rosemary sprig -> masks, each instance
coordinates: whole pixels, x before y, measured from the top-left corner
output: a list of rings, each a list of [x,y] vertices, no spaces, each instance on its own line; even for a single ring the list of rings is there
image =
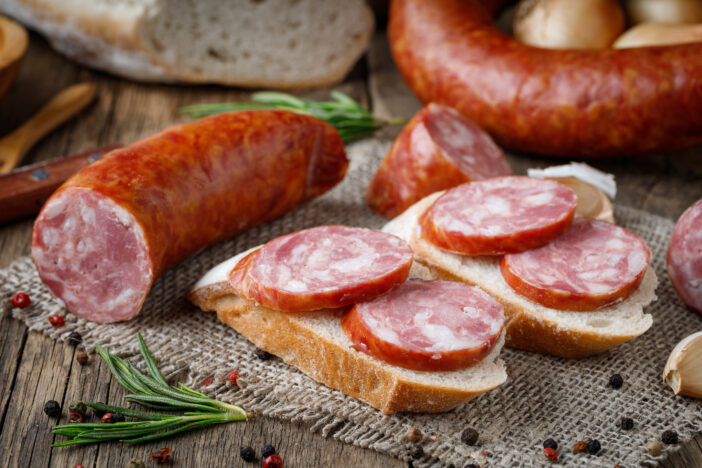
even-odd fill
[[[148,369],[149,375],[144,374],[133,365],[110,353],[108,349],[96,344],[96,350],[108,365],[113,376],[129,393],[124,398],[147,407],[172,411],[192,410],[179,415],[159,413],[146,413],[133,409],[99,403],[84,402],[86,406],[102,411],[122,414],[138,420],[118,423],[74,423],[52,426],[52,433],[72,438],[65,441],[53,444],[52,447],[57,447],[116,440],[126,443],[139,443],[164,438],[179,433],[210,425],[245,420],[254,416],[240,407],[215,400],[180,383],[176,386],[169,385],[158,368],[141,335],[138,334],[140,350]]]
[[[407,119],[401,118],[396,118],[385,120],[376,117],[348,95],[338,91],[331,91],[332,101],[313,101],[299,98],[289,94],[278,92],[266,91],[254,93],[251,98],[252,102],[246,103],[238,103],[234,102],[226,103],[192,105],[180,108],[180,112],[192,118],[199,118],[224,112],[236,110],[265,109],[283,109],[313,116],[328,123],[337,129],[342,139],[346,142],[368,136],[384,126],[404,123]]]

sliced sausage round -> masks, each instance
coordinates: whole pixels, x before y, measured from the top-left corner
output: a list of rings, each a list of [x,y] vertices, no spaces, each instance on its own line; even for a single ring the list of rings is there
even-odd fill
[[[512,174],[502,151],[480,127],[453,109],[439,104],[430,103],[414,116],[396,139],[377,171],[366,192],[366,200],[371,209],[386,217],[394,217],[422,198],[437,191],[447,189],[467,182]]]
[[[494,298],[479,288],[462,283],[447,281],[408,280],[396,289],[371,301],[357,304],[342,318],[343,330],[358,350],[396,366],[423,371],[450,371],[468,367],[478,362],[490,352],[503,329],[505,317],[502,305]]]
[[[670,279],[677,293],[684,303],[702,314],[702,199],[687,209],[681,216],[675,226],[671,239],[667,257],[667,268]]]
[[[535,302],[554,309],[578,311],[592,311],[620,302],[635,292],[643,278],[651,258],[651,251],[642,239],[624,228],[602,221],[587,219],[577,219],[566,233],[542,247],[521,253],[505,255],[501,261],[501,272],[506,282],[519,294]]]
[[[368,229],[343,226],[322,226],[289,234],[273,240],[240,261],[230,273],[230,282],[239,295],[270,308],[287,312],[295,312],[326,308],[343,307],[360,301],[369,300],[386,292],[404,281],[408,276],[413,257],[412,251],[405,241],[393,235]]]
[[[420,219],[421,236],[438,247],[466,255],[496,255],[519,252],[543,245],[566,231],[572,222],[577,204],[577,198],[574,192],[556,181],[518,176],[496,178],[462,185],[448,191],[439,197]]]

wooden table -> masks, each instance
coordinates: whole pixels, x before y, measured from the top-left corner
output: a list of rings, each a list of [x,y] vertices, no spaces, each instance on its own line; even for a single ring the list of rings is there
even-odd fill
[[[164,445],[173,448],[172,466],[187,467],[245,466],[238,455],[240,447],[250,445],[259,453],[262,444],[274,444],[288,467],[317,466],[377,466],[400,467],[405,463],[374,452],[320,437],[297,425],[261,417],[245,424],[229,424],[166,441],[132,447],[114,444],[52,450],[51,420],[41,411],[45,402],[54,398],[66,408],[71,400],[102,401],[115,404],[121,403],[122,389],[111,377],[106,365],[96,359],[84,367],[75,362],[75,348],[48,339],[5,314],[0,317],[0,466],[72,467],[79,463],[86,467],[124,467],[132,457],[141,458],[153,466],[148,454]],[[33,34],[29,52],[17,81],[0,105],[0,135],[4,135],[26,120],[55,93],[74,82],[91,81],[98,84],[98,97],[95,103],[79,117],[56,131],[37,145],[24,161],[29,163],[70,154],[113,142],[129,143],[183,119],[176,111],[179,106],[194,103],[247,100],[247,92],[215,86],[200,86],[136,84],[75,65],[53,52],[41,38]],[[675,219],[687,207],[702,197],[702,147],[679,154],[645,159],[614,159],[591,162],[597,167],[616,174],[619,190],[616,202]],[[343,83],[335,87],[353,96],[382,116],[410,116],[421,107],[400,79],[391,59],[384,36],[379,32],[374,38],[369,51]],[[29,254],[32,219],[0,226],[0,268],[6,267],[17,257]],[[702,466],[702,437],[698,436],[661,465],[667,467]],[[508,155],[515,173],[523,173],[526,168],[560,161],[522,156]],[[315,98],[327,97],[327,89],[308,92],[305,96]],[[398,128],[382,130],[381,136],[393,137]],[[68,416],[65,408],[62,421]]]

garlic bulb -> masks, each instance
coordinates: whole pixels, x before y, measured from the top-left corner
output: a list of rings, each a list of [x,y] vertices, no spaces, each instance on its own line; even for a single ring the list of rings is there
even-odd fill
[[[557,49],[607,49],[623,31],[625,24],[624,14],[617,0],[522,0],[517,7],[513,27],[515,37],[522,42],[539,47]]]
[[[697,332],[685,338],[676,345],[671,354],[665,366],[664,374],[664,378],[667,384],[673,389],[675,393],[697,398],[702,398],[702,332]]]
[[[697,23],[702,22],[702,0],[625,0],[624,5],[629,22],[633,25],[645,22],[691,23]]]
[[[702,24],[696,24],[692,25],[686,24],[658,23],[642,23],[628,30],[617,39],[611,47],[619,49],[626,48],[669,45],[702,41]]]

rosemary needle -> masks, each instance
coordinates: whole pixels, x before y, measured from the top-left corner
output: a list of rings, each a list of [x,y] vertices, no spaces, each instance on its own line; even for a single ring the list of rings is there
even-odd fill
[[[397,118],[387,120],[379,119],[353,99],[344,93],[337,91],[331,91],[332,101],[313,101],[299,98],[286,93],[266,91],[253,94],[249,103],[222,103],[193,105],[180,108],[180,112],[192,118],[199,118],[229,111],[259,109],[283,109],[315,117],[328,123],[337,129],[342,139],[346,142],[372,135],[376,131],[386,125],[390,125],[404,123],[407,119]]]
[[[147,413],[133,409],[99,403],[85,402],[86,406],[105,412],[119,413],[137,420],[117,423],[74,423],[52,426],[52,433],[71,438],[62,442],[55,443],[51,447],[57,447],[116,440],[126,443],[139,443],[164,438],[179,433],[211,425],[246,420],[254,416],[240,407],[215,400],[180,383],[176,386],[169,385],[158,368],[141,335],[137,334],[141,353],[146,363],[149,375],[144,374],[133,365],[110,353],[108,349],[96,344],[96,350],[106,362],[116,380],[129,392],[124,399],[148,407],[171,411],[191,410],[178,415],[151,412]]]

